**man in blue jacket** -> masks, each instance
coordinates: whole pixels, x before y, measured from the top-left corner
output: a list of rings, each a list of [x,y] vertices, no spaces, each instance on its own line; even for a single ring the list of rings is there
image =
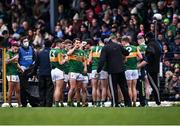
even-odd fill
[[[37,106],[37,103],[36,105],[34,100],[33,102],[33,100],[30,96],[29,88],[29,84],[28,80],[31,75],[32,75],[34,67],[33,66],[34,62],[35,64],[35,53],[33,48],[29,45],[29,41],[27,37],[23,37],[21,43],[21,47],[19,49],[19,59],[18,61],[22,70],[19,74],[20,82],[20,91],[22,107],[26,107],[27,106],[27,102],[29,101],[32,107]]]
[[[39,80],[39,85],[40,105],[42,107],[51,107],[53,102],[53,92],[54,88],[51,77],[51,68],[50,64],[49,53],[51,48],[50,48],[52,43],[48,40],[45,40],[45,44],[44,42],[45,48],[38,53],[37,54],[36,66],[39,70],[38,74]]]

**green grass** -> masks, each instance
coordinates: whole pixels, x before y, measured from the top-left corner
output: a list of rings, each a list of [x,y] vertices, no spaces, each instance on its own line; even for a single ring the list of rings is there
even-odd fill
[[[154,108],[150,107],[148,108],[0,108],[0,124],[3,125],[8,124],[25,125],[25,124],[29,125],[33,124],[34,125],[46,125],[44,124],[51,125],[49,124],[54,125],[58,124],[65,125],[74,125],[72,124],[81,125],[79,124],[86,125],[112,125],[127,124],[125,125],[132,124],[138,124],[136,125],[145,124],[152,124],[157,125],[162,124],[160,125],[166,124],[170,125],[171,124],[180,124],[180,107],[160,107]]]

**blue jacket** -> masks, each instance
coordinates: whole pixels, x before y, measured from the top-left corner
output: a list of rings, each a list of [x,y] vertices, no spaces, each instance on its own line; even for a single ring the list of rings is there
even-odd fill
[[[50,57],[49,59],[49,56],[50,48],[45,48],[37,54],[36,66],[39,68],[39,76],[50,76],[51,74]]]
[[[29,68],[33,63],[35,58],[34,57],[34,51],[32,47],[30,45],[28,49],[26,49],[22,47],[19,48],[19,62],[20,66],[25,66],[23,67]]]

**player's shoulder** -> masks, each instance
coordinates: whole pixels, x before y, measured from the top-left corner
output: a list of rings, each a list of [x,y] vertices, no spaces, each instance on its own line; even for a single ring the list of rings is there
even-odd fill
[[[12,52],[13,51],[9,50],[5,53],[7,54],[11,54]]]

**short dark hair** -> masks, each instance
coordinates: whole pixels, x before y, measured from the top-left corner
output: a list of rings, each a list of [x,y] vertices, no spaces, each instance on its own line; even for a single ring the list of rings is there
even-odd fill
[[[44,43],[45,47],[51,47],[52,46],[52,42],[50,40],[46,39],[45,39]]]
[[[75,38],[74,40],[73,38],[73,43],[76,41],[80,41],[81,42],[80,38]]]
[[[61,39],[55,39],[54,43],[57,44],[57,43],[61,43],[65,40]]]
[[[67,39],[63,42],[66,44],[72,44],[72,41],[69,39]]]
[[[123,36],[121,40],[121,41],[130,42],[130,40],[127,36]]]
[[[93,40],[89,38],[84,41],[88,42],[86,43],[92,45],[93,41]]]
[[[28,36],[25,36],[21,37],[20,41],[21,40],[22,43],[24,41],[22,40],[28,39]]]

